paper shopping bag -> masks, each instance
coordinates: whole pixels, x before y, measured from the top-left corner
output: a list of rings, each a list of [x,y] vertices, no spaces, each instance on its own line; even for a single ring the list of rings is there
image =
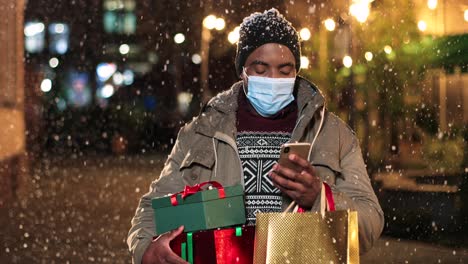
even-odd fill
[[[359,263],[358,223],[357,212],[347,210],[333,211],[326,211],[322,202],[322,212],[291,213],[257,213],[254,253],[254,264],[260,264],[287,263],[292,264],[315,263],[339,264],[344,263]],[[334,209],[333,200],[330,187],[324,184],[322,188],[322,201],[327,200],[328,207]]]

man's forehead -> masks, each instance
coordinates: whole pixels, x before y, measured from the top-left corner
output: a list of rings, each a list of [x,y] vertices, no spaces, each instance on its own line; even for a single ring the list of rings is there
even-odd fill
[[[284,45],[277,43],[267,43],[257,48],[258,49],[278,49],[283,51],[288,50],[290,49]]]
[[[283,50],[288,50],[290,49],[285,46],[277,43],[272,43],[275,45],[280,49]]]
[[[294,62],[293,62],[289,60],[283,60],[271,62],[273,61],[269,60],[256,59],[249,63],[250,64],[245,66],[249,67],[250,66],[260,65],[265,66],[284,67],[288,66],[293,67],[294,67]]]

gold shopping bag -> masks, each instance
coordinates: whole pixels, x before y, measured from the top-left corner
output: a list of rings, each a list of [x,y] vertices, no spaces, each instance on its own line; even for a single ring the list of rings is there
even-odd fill
[[[254,264],[294,264],[317,263],[336,264],[347,263],[352,264],[359,263],[359,254],[358,223],[357,212],[346,210],[334,211],[334,204],[330,187],[324,183],[322,187],[321,202],[321,212],[289,213],[285,212],[281,213],[257,213],[255,240],[254,249]],[[325,207],[331,208],[326,212]],[[325,199],[327,202],[325,206]]]

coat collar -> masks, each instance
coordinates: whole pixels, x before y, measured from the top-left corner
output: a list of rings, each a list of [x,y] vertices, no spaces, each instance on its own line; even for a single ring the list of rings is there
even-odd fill
[[[220,93],[209,101],[206,108],[198,117],[195,121],[196,125],[196,131],[207,136],[214,137],[216,131],[220,131],[225,134],[234,138],[236,134],[236,114],[238,106],[238,100],[239,92],[243,92],[243,85],[241,80],[232,85],[230,89]],[[297,76],[296,85],[297,88],[296,101],[298,105],[299,114],[297,128],[305,129],[304,126],[300,126],[300,124],[308,124],[313,117],[317,109],[324,106],[324,98],[317,86],[300,76]]]

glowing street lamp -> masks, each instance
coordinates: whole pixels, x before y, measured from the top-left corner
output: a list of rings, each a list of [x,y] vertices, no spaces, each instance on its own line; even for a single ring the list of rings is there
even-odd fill
[[[346,88],[348,95],[346,104],[350,106],[348,114],[349,114],[349,118],[348,122],[352,129],[355,127],[356,114],[355,107],[355,96],[354,75],[352,67],[353,63],[353,60],[351,56],[358,57],[356,47],[353,40],[353,19],[349,19],[347,22],[349,31],[349,50],[350,54],[343,57],[342,65],[350,70],[349,79],[349,84]],[[351,16],[355,17],[358,22],[362,23],[366,22],[369,16],[370,12],[370,3],[374,0],[352,0],[349,8],[349,12]]]
[[[468,22],[468,10],[467,8],[464,12],[464,20]]]
[[[214,29],[216,25],[216,16],[212,15],[208,15],[208,16],[204,18],[203,22],[203,26],[206,28],[210,30]]]
[[[435,0],[428,0],[427,3],[428,8],[432,10],[436,9],[438,3],[437,2],[439,1]]]
[[[334,31],[336,26],[336,24],[334,20],[330,18],[329,18],[324,21],[325,28],[329,31]]]
[[[307,69],[309,67],[309,63],[310,63],[308,58],[305,56],[301,56],[300,59],[300,68],[303,69]]]
[[[239,33],[240,28],[238,25],[235,29],[228,34],[228,41],[232,44],[234,44],[238,42],[240,36]]]
[[[222,18],[216,18],[215,23],[215,29],[219,31],[224,29],[225,27],[225,20]]]
[[[346,55],[347,56],[344,56],[343,60],[343,64],[346,68],[350,68],[352,66],[353,62],[352,58],[350,56]]]
[[[114,86],[110,84],[107,84],[103,87],[102,87],[100,92],[101,96],[101,97],[106,98],[106,99],[111,97],[114,93],[115,91]]]
[[[59,63],[59,62],[58,58],[54,57],[49,60],[49,65],[51,68],[55,68],[58,67]]]
[[[184,42],[185,40],[185,35],[181,33],[177,33],[174,37],[174,41],[176,44],[180,44]]]
[[[120,54],[125,55],[129,53],[130,51],[130,46],[127,44],[122,44],[121,46],[120,44],[119,50]]]
[[[307,28],[302,28],[299,33],[302,40],[306,41],[310,39],[311,35],[311,33],[309,29]]]
[[[350,14],[354,16],[360,23],[364,23],[367,19],[369,15],[370,11],[370,9],[369,5],[371,1],[369,0],[353,0],[353,2],[350,6],[349,10]]]
[[[50,91],[51,91],[52,87],[52,81],[49,79],[44,79],[41,83],[40,87],[42,92],[46,93]]]
[[[391,54],[392,52],[392,47],[388,45],[387,44],[384,48],[384,52],[387,54]]]
[[[198,65],[199,64],[201,63],[202,59],[200,55],[196,53],[197,54],[193,54],[191,58],[193,63]]]
[[[209,70],[209,53],[211,38],[212,38],[211,34],[211,30],[215,29],[219,31],[225,28],[226,24],[224,19],[211,14],[205,17],[202,22],[203,25],[202,30],[200,53],[201,59],[201,69],[200,74],[202,97],[202,101],[208,101],[209,97],[211,97],[208,84]]]
[[[367,61],[371,61],[373,59],[373,55],[372,52],[367,51],[369,52],[365,52],[365,58]]]
[[[418,22],[418,29],[423,32],[426,31],[427,27],[427,25],[425,21],[422,20]]]

